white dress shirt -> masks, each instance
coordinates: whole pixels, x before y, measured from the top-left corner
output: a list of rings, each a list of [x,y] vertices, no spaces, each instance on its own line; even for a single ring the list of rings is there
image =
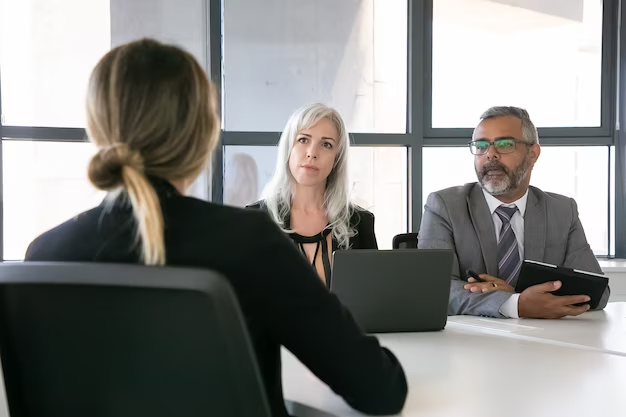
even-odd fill
[[[501,227],[502,229],[502,221],[495,211],[500,206],[510,207],[517,206],[518,210],[515,212],[510,221],[512,229],[517,239],[520,259],[524,261],[524,217],[527,203],[528,191],[518,200],[509,204],[505,204],[487,192],[483,188],[483,193],[491,213],[494,224],[497,242],[499,242]],[[500,313],[509,318],[519,318],[518,309],[519,294],[514,294],[504,302],[500,308]]]

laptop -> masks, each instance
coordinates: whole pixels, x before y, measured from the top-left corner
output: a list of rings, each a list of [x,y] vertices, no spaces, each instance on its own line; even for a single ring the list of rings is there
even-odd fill
[[[358,324],[366,333],[417,332],[442,330],[446,325],[453,257],[451,250],[412,249],[401,250],[342,250],[334,252],[330,289],[350,311]]]

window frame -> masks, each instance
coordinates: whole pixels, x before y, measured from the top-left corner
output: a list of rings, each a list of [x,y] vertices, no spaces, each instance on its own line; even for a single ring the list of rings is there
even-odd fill
[[[354,146],[407,146],[408,215],[407,230],[418,232],[421,220],[423,203],[422,192],[422,151],[425,146],[465,146],[473,130],[466,128],[432,128],[432,52],[433,0],[407,0],[407,82],[406,133],[400,134],[370,133],[352,133],[351,138]],[[616,127],[618,122],[620,126],[626,126],[626,112],[617,110],[626,108],[626,89],[620,89],[619,79],[626,80],[626,46],[619,49],[619,45],[626,45],[626,11],[619,0],[604,0],[602,22],[601,91],[601,125],[597,127],[560,127],[538,128],[542,146],[615,146],[615,182],[608,185],[615,190],[615,205],[609,204],[609,211],[614,210],[615,224],[615,257],[626,258],[626,133]],[[17,140],[83,142],[87,140],[85,130],[80,128],[21,126],[5,126],[0,119],[0,229],[0,261],[4,260],[3,209],[3,185],[2,144],[6,140]],[[222,15],[225,0],[205,2],[206,54],[208,62],[202,63],[219,91],[219,110],[222,115],[223,103],[223,24]],[[224,146],[233,145],[274,146],[277,142],[281,132],[249,132],[222,130],[219,142],[211,161],[212,173],[208,191],[212,201],[218,203],[223,202],[224,159]],[[2,110],[0,81],[0,115]]]
[[[603,0],[602,30],[601,73],[601,125],[596,127],[551,127],[537,128],[542,145],[576,145],[599,144],[598,141],[608,145],[613,143],[616,122],[615,75],[617,36],[619,0]],[[425,49],[424,60],[428,75],[425,90],[424,120],[426,143],[443,138],[448,141],[470,138],[473,130],[469,128],[432,128],[432,96],[433,90],[431,72],[433,57],[433,37],[432,28],[434,5],[434,0],[425,0],[426,5],[425,12],[430,26],[424,34],[425,42]]]

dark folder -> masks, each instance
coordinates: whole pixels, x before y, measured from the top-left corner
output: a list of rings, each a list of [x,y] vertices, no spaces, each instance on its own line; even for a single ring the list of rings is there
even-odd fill
[[[520,293],[531,286],[551,281],[561,281],[563,286],[558,290],[551,293],[558,296],[569,295],[588,295],[591,299],[588,303],[591,309],[596,309],[601,298],[608,285],[608,278],[599,274],[528,260],[524,260],[515,289],[516,292]]]

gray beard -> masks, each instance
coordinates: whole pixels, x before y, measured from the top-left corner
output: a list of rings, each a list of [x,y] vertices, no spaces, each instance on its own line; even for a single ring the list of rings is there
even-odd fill
[[[481,172],[476,171],[479,183],[483,189],[493,196],[497,196],[507,194],[518,188],[520,184],[529,174],[529,160],[528,155],[513,172],[508,171],[505,167],[500,164],[485,165],[485,166]],[[492,178],[486,180],[486,177],[489,178],[485,173],[496,166],[504,169],[504,176],[498,179]]]

